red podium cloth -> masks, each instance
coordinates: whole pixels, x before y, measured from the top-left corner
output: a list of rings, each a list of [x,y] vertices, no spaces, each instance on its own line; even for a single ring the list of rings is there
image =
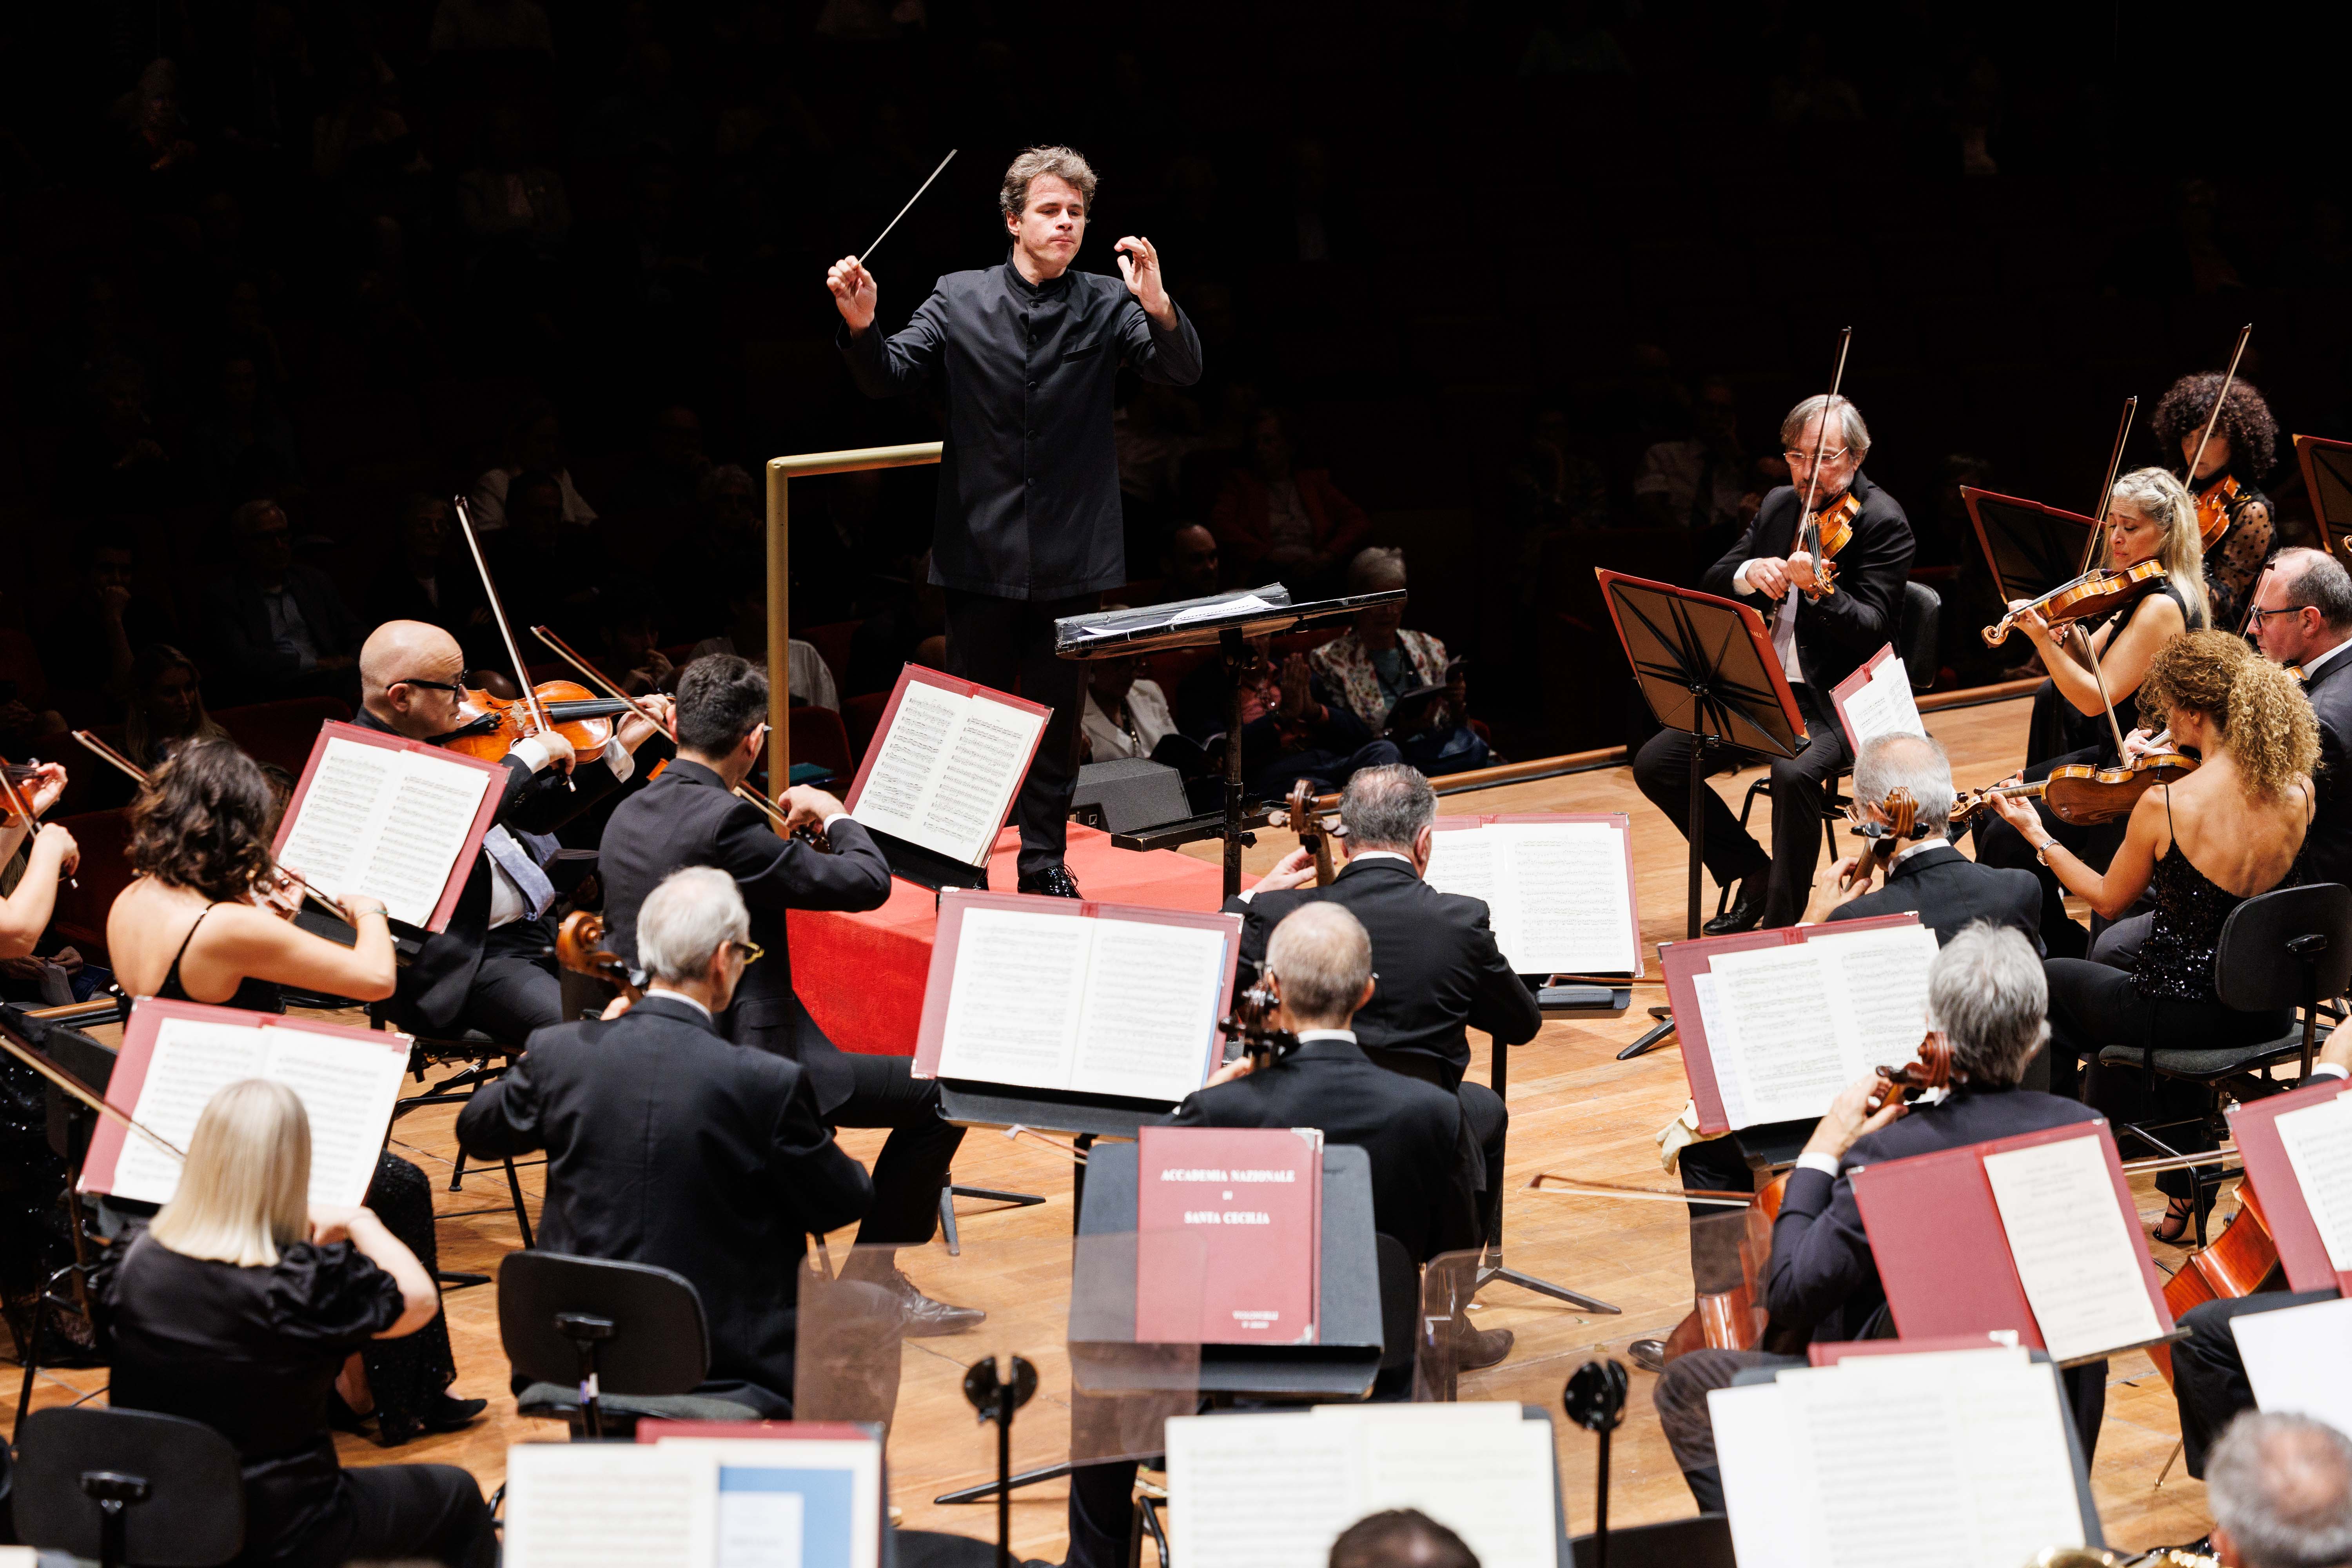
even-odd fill
[[[814,1021],[841,1049],[869,1054],[914,1055],[937,921],[934,892],[894,878],[890,900],[877,910],[855,914],[795,910],[787,915],[795,988]],[[1065,862],[1089,900],[1214,912],[1222,904],[1220,867],[1171,851],[1133,852],[1114,848],[1107,834],[1072,823]],[[991,889],[1010,892],[1017,882],[1018,830],[1010,826],[1000,833],[988,869]]]

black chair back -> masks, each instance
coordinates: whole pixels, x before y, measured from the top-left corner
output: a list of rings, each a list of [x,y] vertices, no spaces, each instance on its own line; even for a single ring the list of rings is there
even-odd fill
[[[1940,669],[1940,595],[1933,586],[1914,581],[1906,581],[1895,643],[1914,689],[1921,692],[1931,688]]]
[[[211,1568],[237,1555],[245,1541],[245,1500],[238,1456],[226,1438],[201,1423],[173,1415],[134,1410],[59,1407],[34,1412],[26,1421],[19,1447],[13,1501],[16,1531],[26,1544],[109,1564],[137,1563],[144,1568]]]
[[[2352,981],[2352,889],[2335,882],[2280,889],[2245,900],[2224,920],[2215,965],[2216,992],[2225,1005],[2243,1011],[2264,1011],[2302,1005],[2309,997],[2326,998],[2342,994]]]
[[[1417,1345],[1422,1288],[1418,1268],[1401,1240],[1381,1232],[1374,1237],[1384,1348],[1379,1366],[1382,1373],[1409,1370],[1414,1363]]]
[[[707,1377],[709,1354],[706,1323],[696,1287],[683,1276],[656,1266],[535,1251],[508,1253],[499,1266],[499,1301],[502,1343],[514,1372],[531,1383],[585,1383],[593,1373],[598,1394],[656,1396],[688,1394]],[[598,1424],[593,1399],[585,1404],[593,1436]]]
[[[1702,1514],[1696,1517],[1610,1531],[1607,1558],[1612,1568],[1736,1568],[1727,1518],[1720,1514]],[[1594,1535],[1576,1535],[1571,1542],[1575,1568],[1591,1568],[1600,1561]]]

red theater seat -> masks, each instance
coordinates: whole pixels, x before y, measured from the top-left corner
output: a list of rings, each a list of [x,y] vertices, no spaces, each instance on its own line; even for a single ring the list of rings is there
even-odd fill
[[[851,749],[842,713],[830,709],[800,705],[789,710],[789,747],[793,766],[810,763],[826,767],[834,773],[839,789],[845,789],[855,770]]]
[[[847,742],[854,760],[862,760],[891,698],[891,691],[881,691],[851,698],[845,702],[841,716],[845,730]]]
[[[74,946],[90,962],[106,963],[105,929],[108,913],[116,896],[133,879],[125,854],[129,828],[128,813],[120,809],[58,818],[59,825],[73,835],[81,857],[73,882],[59,885],[51,928],[60,940]]]
[[[278,765],[299,776],[307,762],[322,724],[330,721],[349,721],[352,710],[341,701],[331,697],[314,697],[222,710],[212,714],[232,738],[257,761]]]
[[[845,683],[845,672],[849,665],[853,637],[863,620],[849,620],[795,629],[793,636],[815,647],[833,677],[836,689]]]

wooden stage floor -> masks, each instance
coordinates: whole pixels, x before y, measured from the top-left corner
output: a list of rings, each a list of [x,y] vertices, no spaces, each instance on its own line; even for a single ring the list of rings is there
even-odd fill
[[[1666,1183],[1654,1140],[1687,1098],[1678,1054],[1672,1047],[1622,1064],[1615,1054],[1650,1023],[1638,1005],[1621,1020],[1604,1024],[1549,1023],[1537,1041],[1512,1052],[1508,1089],[1512,1122],[1505,1227],[1511,1266],[1619,1305],[1621,1315],[1587,1314],[1505,1285],[1488,1289],[1478,1310],[1482,1325],[1514,1330],[1517,1343],[1504,1364],[1465,1380],[1462,1397],[1530,1401],[1558,1413],[1565,1378],[1591,1356],[1623,1356],[1629,1340],[1664,1333],[1687,1310],[1691,1292],[1685,1214],[1680,1205],[1531,1194],[1520,1189],[1539,1168],[1654,1187]],[[910,1274],[942,1297],[991,1308],[993,1322],[976,1335],[910,1342],[890,1456],[894,1499],[908,1526],[993,1537],[992,1508],[933,1506],[935,1493],[993,1475],[992,1442],[955,1389],[964,1364],[989,1351],[1020,1351],[1041,1363],[1048,1389],[1015,1426],[1029,1433],[1015,1463],[1043,1462],[1055,1436],[1056,1314],[1067,1283],[1072,1168],[1056,1151],[977,1129],[967,1137],[954,1173],[961,1184],[1045,1194],[1045,1205],[1013,1209],[968,1200],[961,1206],[961,1258],[950,1258],[942,1243],[902,1255]],[[2111,1546],[2137,1549],[2194,1539],[2207,1529],[2201,1486],[2179,1468],[2157,1484],[2178,1435],[2173,1398],[2142,1353],[2116,1363],[2093,1482]],[[341,1438],[344,1462],[435,1461],[465,1465],[489,1489],[500,1482],[509,1442],[546,1439],[557,1430],[515,1415],[498,1334],[494,1286],[457,1290],[446,1297],[463,1394],[489,1398],[490,1412],[469,1430],[383,1452],[362,1439]],[[1634,826],[1637,890],[1647,943],[1681,935],[1685,896],[1685,845],[1620,767],[1449,797],[1447,811],[1572,810],[1628,812]],[[1663,1439],[1650,1399],[1653,1378],[1635,1371],[1629,1417],[1614,1446],[1613,1518],[1622,1524],[1670,1519],[1696,1511]],[[2017,700],[1927,716],[1963,786],[1990,784],[2022,760],[2028,704]],[[519,1240],[495,1167],[437,1198],[443,1211],[494,1210],[441,1223],[442,1267],[490,1272]],[[1064,1552],[1064,1487],[1049,1482],[1018,1492],[1013,1521],[1019,1553],[1058,1563]],[[1590,1530],[1593,1518],[1594,1439],[1557,1418],[1565,1502],[1572,1530]],[[399,1122],[394,1146],[446,1182],[454,1152],[451,1110],[435,1109]],[[70,1402],[104,1386],[103,1371],[67,1371],[40,1378],[36,1405]],[[1271,862],[1291,840],[1276,832],[1248,856],[1253,875]],[[854,1156],[871,1161],[881,1135],[848,1131],[840,1141]],[[1715,781],[1735,809],[1753,773]],[[13,1421],[17,1374],[7,1374],[0,1417]],[[2152,1220],[2162,1202],[2141,1178],[2141,1209]],[[535,1210],[541,1172],[523,1172]],[[2180,1255],[2159,1245],[2158,1260],[2169,1269]]]

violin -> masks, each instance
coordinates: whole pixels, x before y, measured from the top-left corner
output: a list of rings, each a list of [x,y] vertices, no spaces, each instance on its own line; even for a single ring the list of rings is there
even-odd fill
[[[602,945],[607,931],[602,916],[593,911],[579,909],[565,917],[558,931],[555,951],[561,967],[613,984],[632,1005],[643,999],[627,963]]]
[[[1881,1082],[1874,1090],[1869,1109],[1874,1115],[1898,1098],[1910,1102],[1931,1091],[1947,1089],[1966,1082],[1967,1075],[1955,1068],[1949,1044],[1939,1033],[1931,1032],[1924,1037],[1914,1061],[1891,1067],[1882,1063],[1875,1070]]]
[[[22,826],[28,835],[38,833],[41,825],[20,784],[29,787],[42,771],[40,764],[12,764],[0,757],[0,805],[5,805],[7,817]],[[70,870],[63,878],[70,889],[79,889],[79,882]]]
[[[1257,980],[1234,994],[1231,1015],[1220,1020],[1220,1029],[1226,1037],[1239,1042],[1256,1068],[1267,1067],[1298,1045],[1297,1035],[1278,1027],[1273,1023],[1280,1000],[1268,983],[1272,975],[1261,967]]]
[[[2202,548],[2210,551],[2232,525],[2234,509],[2242,489],[2237,480],[2226,471],[2219,475],[2202,490],[2198,493],[2196,501]]]
[[[2033,613],[2050,626],[2075,622],[2122,608],[2168,581],[2162,564],[2152,560],[2126,568],[2094,569],[2008,612],[1996,625],[1982,628],[1981,637],[1987,646],[1999,646],[2025,615]]]
[[[1812,603],[1834,593],[1834,571],[1830,559],[1851,537],[1853,521],[1861,504],[1851,489],[1834,504],[1816,510],[1821,463],[1825,450],[1828,421],[1838,402],[1853,331],[1850,326],[1841,329],[1832,384],[1819,417],[1816,444],[1809,473],[1802,519],[1796,532],[1794,552],[1807,553],[1812,561],[1815,582],[1802,591]]]
[[[2236,480],[2224,472],[2209,481],[2204,489],[2197,492],[2197,506],[2202,547],[2210,551],[2232,524],[2231,507],[2241,492]],[[2242,326],[2209,416],[2182,475],[2183,483],[2194,490],[2198,468],[2217,427],[2251,333],[2251,322]]]
[[[459,712],[464,721],[458,728],[435,738],[435,743],[465,755],[489,762],[499,762],[517,742],[540,731],[538,714],[583,757],[593,755],[613,737],[614,717],[632,711],[629,704],[598,697],[583,685],[568,680],[550,680],[534,687],[531,699],[503,699],[483,689],[468,688],[460,693]]]
[[[2086,764],[2068,764],[2054,768],[2046,779],[2027,784],[1995,786],[1969,794],[1954,807],[1953,821],[1966,823],[1989,808],[1998,797],[2042,797],[2061,821],[2078,826],[2109,823],[2127,816],[2148,788],[2179,781],[2196,769],[2199,760],[2180,752],[2154,752],[2115,766],[2096,767]]]
[[[1917,802],[1907,787],[1895,786],[1879,805],[1886,819],[1883,824],[1860,818],[1856,813],[1848,813],[1853,831],[1864,839],[1867,849],[1838,884],[1841,892],[1859,882],[1866,882],[1873,871],[1885,871],[1901,843],[1927,836],[1916,828]]]
[[[1296,831],[1300,847],[1313,856],[1316,868],[1315,886],[1328,886],[1335,876],[1328,833],[1323,826],[1317,805],[1318,795],[1313,781],[1300,777],[1290,791],[1281,820],[1269,819],[1273,826],[1288,826]]]

